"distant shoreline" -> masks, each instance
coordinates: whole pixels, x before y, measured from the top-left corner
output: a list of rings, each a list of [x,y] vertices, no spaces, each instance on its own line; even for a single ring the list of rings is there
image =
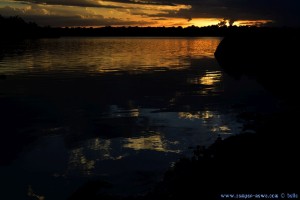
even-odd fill
[[[176,27],[113,27],[109,26],[98,28],[67,27],[63,28],[41,27],[32,22],[26,22],[21,18],[16,16],[7,18],[0,16],[0,22],[1,30],[0,34],[1,38],[0,40],[21,39],[55,38],[64,37],[224,37],[229,35],[258,34],[262,34],[271,35],[285,33],[300,33],[300,28],[281,27],[265,27],[243,26],[221,26],[215,25],[204,27],[190,26],[184,28],[180,26]]]

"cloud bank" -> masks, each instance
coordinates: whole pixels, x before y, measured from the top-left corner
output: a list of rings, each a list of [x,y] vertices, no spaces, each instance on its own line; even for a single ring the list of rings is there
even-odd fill
[[[300,26],[300,0],[204,0],[171,0],[169,1],[163,0],[85,0],[4,0],[0,5],[0,15],[17,15],[44,25],[63,26],[91,26],[114,25],[155,25],[172,20],[174,25],[185,21],[186,25],[193,24],[194,19],[226,19],[232,23],[236,21],[244,21],[245,24],[250,21],[259,23],[270,22],[275,26]]]

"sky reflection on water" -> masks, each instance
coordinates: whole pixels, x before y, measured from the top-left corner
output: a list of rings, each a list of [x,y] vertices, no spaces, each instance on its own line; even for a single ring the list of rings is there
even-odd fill
[[[213,54],[221,38],[62,38],[60,39],[26,41],[19,44],[13,44],[0,54],[0,74],[6,74],[8,79],[0,82],[0,96],[2,115],[2,136],[6,142],[1,145],[6,151],[1,172],[3,176],[1,185],[7,188],[4,196],[16,195],[10,199],[22,198],[27,194],[29,185],[34,194],[50,199],[64,199],[85,182],[92,179],[106,180],[114,184],[111,192],[122,194],[135,193],[143,193],[162,177],[164,171],[182,155],[192,156],[189,148],[198,145],[210,145],[219,135],[223,137],[240,132],[242,125],[236,117],[239,112],[258,109],[268,109],[270,96],[254,81],[247,79],[236,81],[224,74],[214,59]],[[235,110],[234,105],[248,105]],[[21,192],[13,193],[17,189]]]

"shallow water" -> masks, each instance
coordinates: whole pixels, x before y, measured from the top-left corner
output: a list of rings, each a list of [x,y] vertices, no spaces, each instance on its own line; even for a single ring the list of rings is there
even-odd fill
[[[6,199],[24,199],[30,192],[29,199],[37,199],[33,195],[43,196],[47,199],[65,199],[79,187],[90,180],[103,180],[112,183],[113,187],[106,191],[117,194],[139,194],[144,193],[162,178],[164,172],[183,155],[192,156],[191,146],[212,144],[218,136],[224,138],[241,132],[243,123],[236,115],[245,112],[268,112],[274,110],[276,103],[272,96],[268,93],[253,80],[245,78],[235,80],[225,74],[214,59],[214,51],[222,38],[61,38],[29,41],[4,46],[0,54],[0,75],[6,75],[6,79],[0,80],[1,128],[1,149],[3,156],[0,167],[1,183]]]

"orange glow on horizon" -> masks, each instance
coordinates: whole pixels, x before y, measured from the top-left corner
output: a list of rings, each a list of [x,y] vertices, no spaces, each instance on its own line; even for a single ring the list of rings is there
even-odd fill
[[[191,26],[192,25],[200,27],[215,25],[216,25],[223,19],[219,18],[194,18],[196,19],[192,19],[190,22],[189,21],[187,26]]]
[[[139,23],[131,25],[110,25],[113,27],[132,27],[136,26],[141,27],[181,27],[185,28],[190,26],[203,27],[215,25],[219,25],[217,24],[223,19],[213,18],[197,18],[190,21],[180,18],[167,18],[162,20],[148,19],[147,22],[152,22],[150,21],[154,22],[150,24],[144,23],[146,24],[140,23]],[[255,26],[259,27],[264,25],[268,23],[272,23],[274,21],[270,20],[237,20],[239,21],[235,21],[233,25],[236,26]],[[104,26],[72,26],[74,27],[91,27],[95,28],[104,27]],[[225,25],[229,26],[229,22]]]

